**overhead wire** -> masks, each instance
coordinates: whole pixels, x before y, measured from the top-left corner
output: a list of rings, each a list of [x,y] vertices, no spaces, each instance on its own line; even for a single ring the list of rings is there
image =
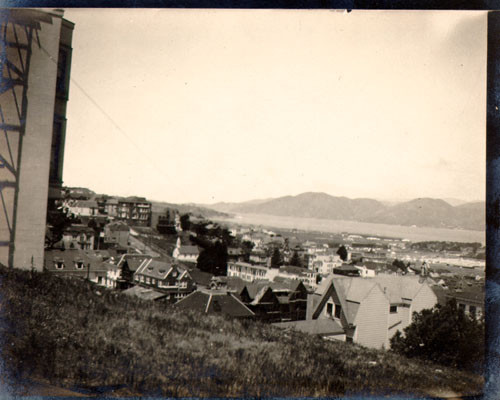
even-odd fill
[[[160,174],[169,181],[169,185],[173,182],[170,177],[166,175],[162,169],[151,159],[151,155],[142,149],[125,131],[114,119],[82,86],[74,77],[70,75],[70,80],[81,92],[101,113],[114,127],[120,134],[124,137],[141,153],[145,156],[145,160]],[[40,47],[50,60],[56,64],[58,63],[55,60],[50,54],[44,47],[40,45]]]

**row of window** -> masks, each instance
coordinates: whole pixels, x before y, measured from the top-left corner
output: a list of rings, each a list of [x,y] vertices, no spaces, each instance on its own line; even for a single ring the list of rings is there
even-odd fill
[[[144,275],[136,275],[135,277],[135,281],[142,283],[154,285],[158,285],[158,287],[169,287],[168,283],[165,284],[165,282],[161,280],[153,278],[147,277],[142,276]],[[178,285],[174,285],[172,286],[177,286],[180,288],[187,288],[187,281],[181,281],[177,283],[179,284]]]
[[[229,270],[234,272],[234,275],[237,275],[238,271],[240,273],[242,272],[248,274],[250,274],[256,276],[265,277],[266,275],[266,271],[260,269],[256,269],[247,267],[238,266],[234,265],[229,265]]]
[[[55,269],[61,270],[65,268],[65,263],[62,261],[55,261],[54,264]],[[80,261],[78,261],[74,263],[74,265],[75,269],[79,270],[83,270],[84,268],[84,263]]]

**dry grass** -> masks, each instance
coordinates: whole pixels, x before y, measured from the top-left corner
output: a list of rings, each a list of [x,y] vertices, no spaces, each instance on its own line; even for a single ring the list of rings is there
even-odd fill
[[[48,274],[5,269],[0,267],[2,360],[4,380],[14,388],[27,379],[43,379],[53,385],[70,388],[115,386],[125,388],[125,392],[166,396],[333,396],[337,395],[396,394],[426,395],[438,392],[477,393],[482,390],[482,377],[401,357],[392,353],[367,349],[351,344],[331,342],[296,332],[286,331],[258,323],[233,321],[217,316],[208,316],[195,313],[181,313],[100,288],[80,279],[63,278]]]

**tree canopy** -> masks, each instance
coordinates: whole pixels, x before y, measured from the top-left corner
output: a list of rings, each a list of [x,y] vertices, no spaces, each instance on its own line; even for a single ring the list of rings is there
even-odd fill
[[[59,202],[53,201],[48,201],[47,216],[46,221],[47,225],[45,241],[45,248],[51,248],[62,239],[64,231],[74,223],[78,222],[78,219],[70,212],[69,208],[65,207]]]
[[[180,221],[181,229],[184,231],[186,231],[190,229],[190,219],[189,214],[184,214],[180,217]]]
[[[346,247],[343,245],[341,245],[337,251],[337,255],[339,255],[342,260],[342,261],[346,261],[348,257],[348,253]]]
[[[275,247],[272,254],[271,259],[271,268],[278,268],[283,264],[283,260],[280,252],[278,248],[276,247]]]
[[[201,251],[197,263],[197,267],[202,271],[211,273],[217,276],[225,276],[227,273],[227,248],[226,244],[220,241],[218,241],[208,246]]]
[[[484,360],[484,319],[477,320],[465,314],[464,310],[457,308],[457,302],[453,299],[443,306],[438,305],[431,309],[426,309],[414,314],[413,322],[404,331],[402,335],[399,331],[391,338],[391,350],[409,357],[417,357],[444,365],[476,372],[482,372]]]
[[[292,257],[290,261],[290,265],[295,266],[301,267],[302,266],[302,262],[299,255],[297,251],[294,251]]]

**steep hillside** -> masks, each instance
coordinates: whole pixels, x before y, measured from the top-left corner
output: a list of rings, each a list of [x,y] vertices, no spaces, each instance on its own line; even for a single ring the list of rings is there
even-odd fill
[[[239,205],[232,204],[229,211],[240,213],[250,213],[283,216],[355,221],[425,227],[452,228],[458,228],[476,230],[484,230],[485,224],[485,209],[484,202],[462,204],[455,207],[441,199],[422,198],[392,205],[387,204],[371,199],[350,199],[346,197],[336,197],[323,193],[308,192],[294,196],[286,196],[266,201],[260,201],[256,203],[243,203]]]
[[[351,344],[325,341],[319,338],[256,323],[232,321],[216,315],[209,316],[192,313],[181,314],[154,303],[145,302],[97,287],[86,281],[0,267],[1,319],[0,329],[3,390],[9,385],[11,394],[31,393],[25,382],[45,382],[47,388],[55,386],[62,393],[66,389],[82,393],[110,395],[116,389],[129,395],[184,396],[240,396],[325,396],[381,394],[439,395],[457,393],[462,394],[479,393],[482,387],[482,377],[447,368],[404,358],[389,352],[370,350]]]

